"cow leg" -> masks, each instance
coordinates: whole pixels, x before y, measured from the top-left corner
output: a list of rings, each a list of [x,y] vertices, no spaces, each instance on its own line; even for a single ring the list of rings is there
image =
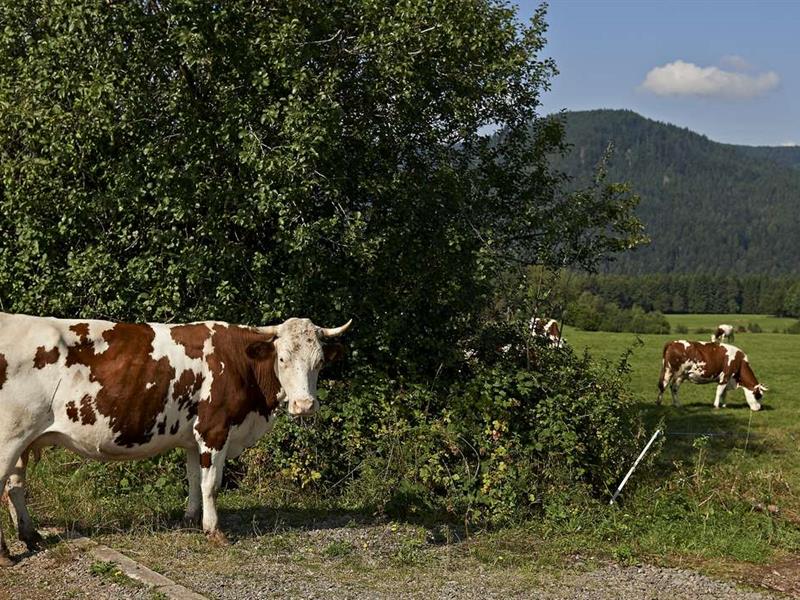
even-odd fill
[[[12,566],[16,563],[12,559],[4,537],[2,526],[0,524],[0,567],[7,567]],[[6,477],[0,476],[0,489],[5,489],[6,481]]]
[[[723,402],[728,386],[728,382],[717,384],[714,405],[715,410],[721,407],[719,406],[726,407],[725,403]]]
[[[20,454],[14,446],[14,441],[0,440],[0,490],[4,490],[9,476],[14,470],[17,461]],[[2,526],[0,524],[0,567],[5,567],[12,566],[14,562],[11,557],[4,535]]]
[[[222,451],[213,450],[205,451],[200,455],[201,475],[201,485],[203,512],[202,518],[203,530],[213,542],[224,544],[228,541],[218,526],[218,517],[216,507],[216,497],[221,482],[224,464],[226,456],[225,447]]]
[[[26,450],[19,459],[8,478],[7,487],[7,492],[9,500],[9,510],[12,520],[17,528],[19,537],[26,545],[29,551],[33,551],[39,548],[43,540],[33,525],[25,503],[25,481],[26,471],[30,450]]]
[[[680,385],[680,380],[676,377],[671,383],[670,389],[672,398],[672,403],[675,407],[679,406],[678,396],[678,392]]]
[[[200,456],[199,451],[196,447],[187,449],[187,457],[188,503],[184,518],[184,522],[188,525],[193,526],[197,526],[200,522],[202,504],[201,475]]]
[[[659,392],[657,399],[657,404],[660,405],[663,399],[663,394],[666,389],[669,385],[672,378],[672,373],[670,369],[666,366],[662,366],[662,370],[658,384],[658,388]]]

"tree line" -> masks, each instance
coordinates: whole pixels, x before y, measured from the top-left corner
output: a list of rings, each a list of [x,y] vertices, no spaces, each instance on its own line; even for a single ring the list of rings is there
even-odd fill
[[[623,275],[572,273],[564,273],[559,283],[560,292],[568,302],[573,302],[583,294],[587,293],[622,309],[639,307],[645,311],[654,311],[664,313],[752,313],[794,317],[800,317],[800,278],[794,276],[772,277],[765,275],[732,276],[726,275],[663,273],[644,275]]]

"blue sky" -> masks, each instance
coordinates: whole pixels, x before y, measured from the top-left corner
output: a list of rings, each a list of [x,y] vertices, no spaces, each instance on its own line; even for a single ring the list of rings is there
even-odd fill
[[[629,108],[647,117],[686,127],[721,142],[755,145],[800,144],[800,1],[674,0],[550,0],[548,12],[548,43],[543,54],[554,58],[561,74],[552,82],[552,90],[543,97],[544,114],[564,109]],[[527,20],[539,3],[533,0],[517,0],[520,18]]]

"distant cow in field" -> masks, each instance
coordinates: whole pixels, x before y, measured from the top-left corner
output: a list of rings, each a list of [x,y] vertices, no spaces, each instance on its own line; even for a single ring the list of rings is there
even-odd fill
[[[547,319],[535,317],[530,320],[530,331],[533,337],[538,337],[547,340],[552,345],[558,347],[563,347],[565,342],[561,335],[558,323],[555,319]]]
[[[346,331],[351,322],[337,328],[319,328],[307,319],[292,318],[277,326],[250,327],[212,321],[183,324],[135,324],[90,320],[67,320],[0,313],[0,491],[7,484],[10,511],[21,539],[33,550],[40,540],[25,506],[24,480],[29,453],[45,446],[62,446],[84,456],[101,460],[125,460],[149,457],[177,447],[186,448],[189,495],[186,519],[195,523],[202,517],[203,530],[213,539],[225,541],[219,528],[215,501],[226,457],[235,457],[270,429],[278,407],[284,401],[291,416],[311,415],[317,408],[317,378],[322,365],[343,355],[342,345],[323,342]],[[0,527],[0,567],[13,563]]]
[[[683,381],[688,380],[693,383],[710,383],[715,382],[717,386],[714,407],[719,408],[727,390],[742,387],[748,404],[754,412],[761,408],[760,401],[767,387],[759,384],[751,368],[747,357],[743,351],[734,346],[722,343],[708,342],[690,342],[683,339],[666,343],[664,347],[661,373],[658,385],[659,392],[657,403],[661,403],[664,392],[669,385],[674,406],[678,404],[678,388]]]
[[[734,328],[732,325],[724,324],[720,324],[712,335],[712,342],[734,342]]]

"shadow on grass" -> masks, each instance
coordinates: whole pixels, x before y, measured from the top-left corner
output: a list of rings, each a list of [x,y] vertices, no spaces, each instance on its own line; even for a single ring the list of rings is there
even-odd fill
[[[712,403],[692,402],[675,407],[668,405],[659,406],[654,403],[640,403],[639,408],[647,427],[651,430],[663,421],[665,438],[658,462],[666,467],[677,461],[690,463],[697,455],[700,444],[706,449],[704,460],[709,465],[727,462],[732,452],[745,450],[750,455],[757,456],[777,451],[768,437],[753,431],[749,406],[744,402],[728,403],[725,408],[715,409]],[[761,411],[775,410],[767,405],[763,405]]]

